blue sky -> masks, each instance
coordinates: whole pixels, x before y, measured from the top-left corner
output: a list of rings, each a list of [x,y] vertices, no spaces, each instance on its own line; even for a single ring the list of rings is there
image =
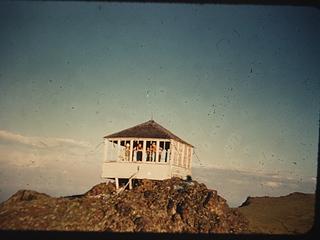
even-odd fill
[[[0,171],[2,199],[20,188],[40,189],[55,195],[86,190],[100,180],[102,152],[94,147],[102,141],[103,136],[148,120],[152,116],[158,122],[195,146],[200,162],[194,157],[194,178],[204,179],[211,188],[232,192],[239,182],[251,174],[261,176],[244,194],[277,194],[286,193],[285,181],[298,181],[291,190],[313,191],[315,185],[319,111],[320,70],[318,66],[320,61],[320,15],[318,10],[305,7],[197,5],[119,3],[57,2],[1,2],[0,11],[0,131]],[[236,176],[227,171],[244,173],[230,185],[223,182],[217,186],[211,176]],[[272,184],[261,192],[261,179],[272,176],[279,184]],[[57,185],[65,186],[68,181],[69,189],[53,189]],[[282,190],[275,191],[276,185]],[[240,197],[233,202],[239,203]]]

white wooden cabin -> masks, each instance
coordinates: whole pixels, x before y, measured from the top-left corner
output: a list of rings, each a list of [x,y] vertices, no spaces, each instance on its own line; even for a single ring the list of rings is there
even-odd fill
[[[186,178],[188,175],[191,176],[191,169],[193,150],[193,146],[175,135],[154,121],[151,120],[146,122],[124,130],[104,137],[104,159],[102,173],[102,179],[115,179],[117,190],[119,187],[119,179],[128,179],[130,189],[132,186],[131,179],[145,179],[162,180],[174,177]]]

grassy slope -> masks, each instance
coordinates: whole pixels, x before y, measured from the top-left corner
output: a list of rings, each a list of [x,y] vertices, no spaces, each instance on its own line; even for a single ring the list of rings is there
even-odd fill
[[[315,194],[310,194],[294,193],[289,195],[281,197],[265,197],[249,198],[248,205],[237,208],[238,210],[246,216],[249,221],[249,228],[252,232],[280,234],[293,233],[304,233],[311,229],[313,222],[314,214]]]

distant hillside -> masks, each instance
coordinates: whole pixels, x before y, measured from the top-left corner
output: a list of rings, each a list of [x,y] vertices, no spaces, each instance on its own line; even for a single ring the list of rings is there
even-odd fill
[[[138,232],[178,232],[207,233],[211,232],[220,233],[239,233],[247,231],[247,221],[238,210],[229,208],[224,199],[218,195],[216,191],[207,189],[206,185],[193,181],[185,181],[175,178],[162,181],[140,180],[132,190],[126,190],[116,195],[114,183],[102,183],[95,186],[89,191],[82,195],[54,198],[47,195],[28,190],[20,190],[6,201],[0,204],[0,229],[60,230],[93,231]]]
[[[259,233],[285,234],[292,233],[292,234],[299,233],[305,233],[311,229],[314,221],[315,195],[295,192],[286,196],[276,197],[248,197],[246,201],[237,209],[249,220],[249,231]]]

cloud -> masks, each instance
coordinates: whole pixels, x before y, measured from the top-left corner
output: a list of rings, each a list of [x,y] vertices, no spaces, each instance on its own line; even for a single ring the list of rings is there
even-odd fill
[[[268,181],[264,183],[266,186],[272,187],[276,188],[274,187],[280,187],[282,184],[280,182]]]
[[[101,165],[103,157],[103,150],[102,146],[94,148],[89,143],[72,139],[64,138],[33,137],[25,136],[7,131],[1,130],[0,133],[0,201],[4,200],[18,190],[26,188],[44,192],[57,196],[68,194],[75,194],[83,192],[101,181]]]
[[[312,180],[313,176],[288,175],[287,173],[275,172],[276,173],[268,172],[260,172],[245,170],[240,170],[224,168],[220,166],[216,167],[192,167],[192,175],[193,179],[206,184],[208,188],[214,189],[218,191],[218,194],[225,198],[230,206],[235,207],[241,205],[248,196],[283,196],[293,192],[303,192],[310,193],[315,192],[315,181]]]
[[[79,164],[79,160],[88,164],[88,160],[92,155],[97,154],[97,151],[102,149],[93,148],[91,144],[87,142],[66,138],[33,137],[23,135],[3,130],[0,130],[0,161],[1,165],[11,165],[20,168],[36,168],[42,166],[51,166],[59,164],[61,165],[70,164]]]
[[[32,149],[18,149],[11,146],[8,146],[0,145],[0,158],[1,168],[6,168],[2,165],[5,164],[9,165],[8,164],[12,165],[16,167],[31,167],[36,168],[34,167],[39,167],[43,161],[44,160],[39,157],[39,154],[37,150],[30,148]]]
[[[73,139],[63,138],[56,138],[40,137],[36,137],[24,136],[20,134],[14,133],[4,130],[0,130],[0,141],[2,141],[12,143],[16,143],[31,146],[37,148],[51,148],[64,146],[89,148],[91,147],[90,143],[83,141],[78,141]]]
[[[231,183],[238,184],[246,184],[247,182],[248,181],[237,179],[229,179],[227,180]]]
[[[196,169],[202,169],[205,171],[208,169],[212,169],[213,171],[217,170],[219,171],[223,171],[229,174],[234,174],[238,175],[255,177],[256,178],[267,179],[271,181],[277,182],[288,181],[298,181],[296,180],[311,181],[316,182],[316,178],[317,177],[304,175],[304,176],[299,174],[299,172],[295,172],[283,170],[279,170],[273,171],[262,169],[249,168],[242,166],[240,167],[224,166],[216,164],[207,164],[203,165],[193,164],[193,168]]]
[[[86,160],[85,157],[79,158],[73,158],[66,154],[62,154],[59,156],[53,154],[42,156],[41,154],[32,156],[32,154],[25,155],[23,160],[23,152],[18,152],[13,156],[14,157],[15,164],[6,164],[6,162],[0,162],[0,202],[4,201],[17,191],[21,189],[31,189],[37,191],[46,193],[56,197],[66,195],[71,195],[83,193],[88,190],[97,183],[102,182],[101,175],[101,152],[100,154],[88,156]],[[30,157],[32,159],[26,159]]]

